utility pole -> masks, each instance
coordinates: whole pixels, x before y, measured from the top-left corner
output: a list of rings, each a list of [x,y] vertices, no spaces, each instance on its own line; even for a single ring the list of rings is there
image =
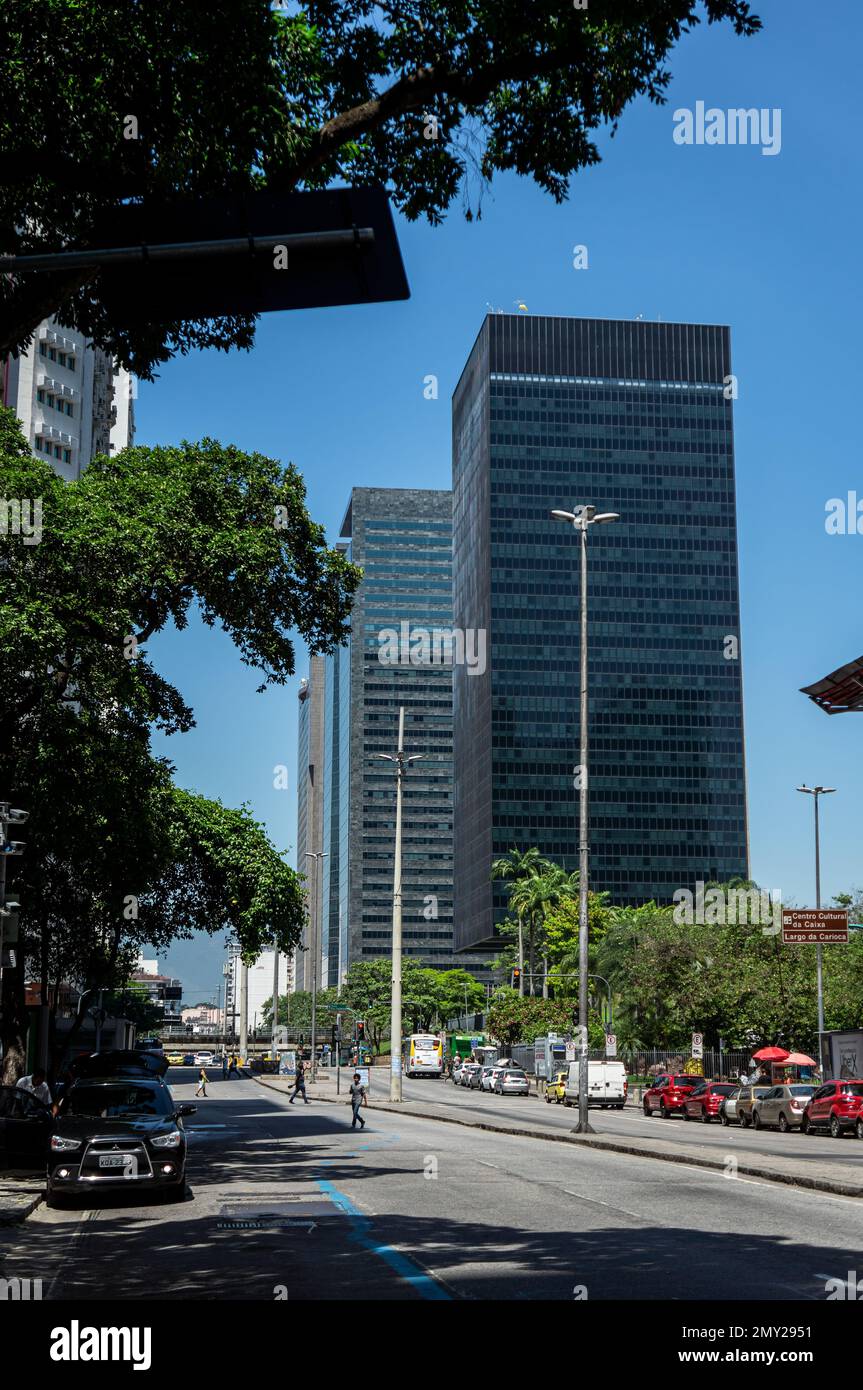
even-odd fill
[[[326,852],[307,852],[305,856],[314,859],[312,890],[312,905],[310,939],[310,949],[312,953],[311,1046],[311,1082],[316,1081],[316,1028],[318,964],[320,950],[318,942],[319,892],[318,871],[324,857],[328,857]]]
[[[248,967],[240,958],[239,962],[240,974],[240,1011],[239,1044],[241,1062],[245,1062],[247,1058],[248,1042]]]
[[[396,814],[394,864],[392,949],[391,1028],[391,1061],[390,1098],[392,1102],[402,1102],[402,1059],[401,1055],[402,1015],[402,883],[402,814],[403,780],[409,764],[422,758],[422,754],[404,757],[404,733],[405,709],[402,705],[399,710],[398,747],[395,755],[379,753],[374,756],[394,763],[396,782]]]
[[[274,941],[274,966],[273,989],[271,1045],[271,1059],[275,1061],[276,1039],[276,1032],[278,1024],[279,980],[279,956],[278,943]]]
[[[580,751],[577,783],[580,795],[579,802],[579,1119],[574,1133],[594,1133],[588,1118],[589,987],[588,976],[589,809],[588,764],[589,727],[588,678],[588,530],[590,525],[619,520],[617,513],[598,513],[594,505],[582,505],[569,512],[554,509],[550,514],[553,519],[566,520],[580,535]]]
[[[813,795],[814,807],[816,908],[821,908],[820,857],[819,796],[835,792],[835,788],[819,786],[813,788],[803,785],[797,788],[798,791]],[[823,950],[820,941],[816,946],[817,1027],[819,1038],[819,1050],[821,1045],[821,1037],[824,1032]]]

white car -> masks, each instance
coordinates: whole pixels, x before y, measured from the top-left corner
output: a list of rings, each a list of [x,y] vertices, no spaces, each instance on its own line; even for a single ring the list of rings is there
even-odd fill
[[[499,1075],[507,1069],[503,1066],[497,1064],[488,1068],[484,1068],[481,1081],[480,1089],[484,1091],[493,1092]]]
[[[213,1053],[207,1052],[199,1052],[194,1054],[193,1064],[197,1066],[202,1066],[206,1067],[216,1065],[216,1059]]]
[[[477,1063],[467,1062],[460,1068],[458,1075],[458,1084],[465,1088],[469,1088],[472,1086],[474,1077],[482,1071],[481,1065]]]

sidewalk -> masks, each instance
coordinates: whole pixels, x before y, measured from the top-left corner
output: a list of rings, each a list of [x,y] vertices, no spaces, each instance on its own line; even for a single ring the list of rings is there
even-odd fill
[[[0,1176],[0,1227],[21,1223],[39,1204],[44,1197],[45,1181],[43,1176],[29,1171],[18,1176],[11,1172],[4,1171]]]
[[[847,1162],[820,1164],[817,1158],[800,1159],[779,1155],[768,1160],[763,1156],[734,1153],[733,1135],[729,1135],[728,1151],[714,1156],[698,1145],[670,1139],[595,1135],[580,1137],[543,1123],[541,1115],[528,1118],[519,1126],[507,1120],[464,1118],[453,1115],[453,1106],[427,1101],[405,1100],[399,1105],[369,1095],[369,1109],[413,1116],[482,1130],[627,1154],[724,1172],[730,1177],[734,1174],[848,1197],[863,1198],[863,1148],[854,1147]],[[319,1081],[314,1087],[307,1083],[307,1093],[311,1101],[318,1103],[346,1102],[346,1085],[337,1099],[334,1075],[331,1083]],[[254,1078],[264,1085],[290,1092],[293,1088],[289,1082],[268,1076]]]

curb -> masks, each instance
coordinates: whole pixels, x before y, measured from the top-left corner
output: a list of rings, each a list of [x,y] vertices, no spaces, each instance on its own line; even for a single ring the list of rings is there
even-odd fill
[[[23,1223],[30,1214],[42,1203],[45,1195],[44,1191],[39,1193],[30,1201],[16,1208],[12,1211],[0,1209],[0,1229]]]
[[[726,1160],[643,1148],[623,1140],[585,1137],[495,1125],[411,1109],[407,1110],[387,1103],[373,1102],[369,1108],[395,1114],[404,1114],[506,1135],[588,1147],[602,1151],[621,1153],[718,1171],[725,1171]],[[863,1198],[863,1185],[855,1185],[831,1179],[783,1173],[751,1163],[737,1162],[736,1173],[778,1184],[860,1199]],[[335,1104],[336,1098],[320,1096],[314,1099]]]

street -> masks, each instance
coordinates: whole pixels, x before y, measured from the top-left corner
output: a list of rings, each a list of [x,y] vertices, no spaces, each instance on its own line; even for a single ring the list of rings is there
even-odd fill
[[[490,1132],[414,1116],[366,1109],[367,1130],[351,1133],[349,1107],[325,1102],[289,1106],[287,1095],[249,1079],[213,1083],[189,1121],[188,1200],[175,1207],[120,1194],[76,1210],[56,1211],[40,1206],[24,1224],[0,1232],[1,1276],[42,1279],[45,1300],[139,1298],[271,1301],[275,1299],[617,1299],[825,1300],[825,1282],[858,1268],[863,1248],[863,1203],[657,1160]],[[404,1092],[441,1092],[447,1106],[501,1106],[551,1125],[572,1126],[572,1115],[535,1101],[472,1096],[432,1082],[409,1082]],[[710,1127],[648,1121],[656,1130],[695,1133],[700,1143],[725,1145],[811,1144],[813,1151],[827,1141],[732,1132]],[[193,1101],[193,1070],[177,1068],[170,1081],[177,1101]],[[644,1125],[638,1113],[600,1117],[603,1131]],[[384,1077],[375,1076],[371,1096],[382,1095]]]

